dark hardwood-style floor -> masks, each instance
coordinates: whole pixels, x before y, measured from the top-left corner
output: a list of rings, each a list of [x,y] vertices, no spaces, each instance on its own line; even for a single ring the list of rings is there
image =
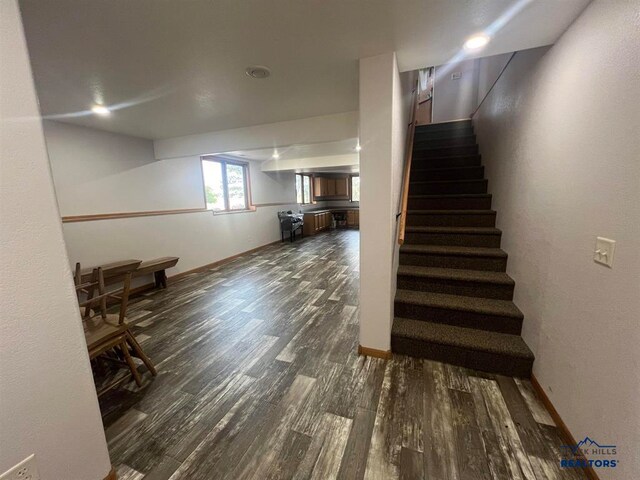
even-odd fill
[[[160,372],[154,380],[145,370],[145,385],[139,390],[132,381],[103,396],[100,400],[112,461],[122,479],[334,479],[573,479],[584,478],[580,472],[559,469],[561,439],[549,415],[535,397],[529,381],[484,374],[421,359],[399,356],[387,361],[358,355],[358,231],[333,231],[299,241],[273,246],[206,272],[189,275],[165,289],[136,299],[129,313],[136,335]]]

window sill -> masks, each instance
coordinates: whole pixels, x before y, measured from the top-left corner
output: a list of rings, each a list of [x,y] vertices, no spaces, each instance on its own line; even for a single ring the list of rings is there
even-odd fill
[[[236,210],[232,210],[218,211],[210,210],[213,214],[214,216],[223,215],[246,213],[255,212],[256,210],[256,206],[252,206],[246,209]]]

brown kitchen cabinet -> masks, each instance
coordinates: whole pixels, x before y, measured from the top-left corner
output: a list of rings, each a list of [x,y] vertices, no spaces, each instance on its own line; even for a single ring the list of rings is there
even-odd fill
[[[347,226],[350,227],[359,227],[359,210],[348,210],[347,213]]]
[[[304,219],[303,230],[305,236],[312,235],[331,228],[335,212],[336,218],[337,228],[359,228],[359,209],[340,208],[339,207],[321,211],[309,212],[304,213]]]
[[[324,211],[320,212],[308,212],[304,214],[304,218],[303,231],[304,235],[313,235],[327,229],[331,227],[332,221],[332,215],[330,211]]]
[[[314,199],[321,200],[333,199],[340,200],[344,200],[349,198],[349,176],[334,177],[314,176]]]
[[[319,198],[324,196],[326,191],[326,179],[323,177],[319,177],[315,176],[313,180],[313,194],[314,198]]]

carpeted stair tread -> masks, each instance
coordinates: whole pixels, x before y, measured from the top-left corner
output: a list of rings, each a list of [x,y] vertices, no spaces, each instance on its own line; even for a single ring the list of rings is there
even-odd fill
[[[452,234],[467,235],[471,234],[473,235],[477,234],[488,235],[501,235],[501,230],[497,228],[487,227],[465,227],[429,226],[406,226],[404,231],[414,233],[441,233]]]
[[[476,136],[469,130],[461,130],[458,135],[454,136],[429,138],[422,138],[419,136],[414,137],[414,147],[419,144],[421,145],[436,144],[445,144],[453,142],[455,143],[462,142],[466,144],[476,144]]]
[[[498,257],[503,258],[507,257],[507,253],[499,248],[479,247],[454,246],[442,245],[408,244],[405,244],[400,247],[400,253],[424,254],[425,255],[431,254],[438,255],[491,257]]]
[[[466,209],[468,210],[408,210],[407,213],[409,215],[494,215],[496,212],[493,210],[472,210]]]
[[[482,167],[478,166],[465,166],[455,167],[447,166],[445,167],[430,167],[416,168],[412,168],[412,172],[418,171],[421,172],[436,172],[457,171],[475,170]]]
[[[517,318],[523,318],[523,314],[512,301],[487,298],[458,295],[410,290],[399,289],[396,291],[395,302],[400,302],[446,309],[465,311],[483,314]]]
[[[476,159],[481,157],[482,154],[476,153],[461,154],[459,153],[451,155],[451,154],[437,156],[433,156],[426,158],[417,158],[418,162],[414,165],[412,160],[412,167],[420,165],[427,165],[433,161],[434,163],[440,159],[444,159],[451,160],[457,158],[472,158]],[[450,148],[452,147],[433,147],[433,149]],[[433,168],[440,168],[440,167],[430,167]],[[417,151],[423,151],[421,149]],[[448,167],[441,167],[444,168]]]
[[[447,129],[466,128],[472,128],[472,123],[470,119],[461,119],[457,120],[442,122],[433,123],[422,125],[416,125],[416,131],[431,131]]]
[[[408,198],[413,199],[425,199],[429,200],[438,199],[466,199],[487,198],[491,198],[492,194],[484,193],[475,193],[453,194],[412,194],[409,191]]]
[[[426,278],[454,280],[457,281],[478,282],[508,285],[514,285],[515,283],[513,279],[503,272],[486,271],[480,270],[456,269],[433,267],[428,267],[413,265],[398,265],[398,276],[410,276]]]
[[[432,184],[453,185],[461,183],[484,183],[488,181],[485,179],[454,179],[452,180],[425,180],[411,181],[409,185],[420,184]]]
[[[433,163],[437,163],[438,160],[452,160],[460,158],[472,158],[475,160],[479,159],[482,155],[475,153],[473,154],[463,154],[445,155],[428,157],[427,159],[418,158],[415,165],[412,160],[412,167],[422,165]],[[437,166],[432,168],[438,168]],[[441,146],[437,148],[442,148]],[[442,168],[447,168],[446,166]]]
[[[453,149],[461,147],[474,147],[477,145],[475,141],[470,141],[470,142],[462,144],[451,145],[437,146],[431,146],[427,144],[418,145],[414,145],[413,150],[415,152],[423,152],[432,150],[449,149]]]
[[[534,355],[520,336],[434,323],[396,317],[393,322],[392,331],[392,336],[408,338],[426,342],[491,353],[507,356],[533,360]]]

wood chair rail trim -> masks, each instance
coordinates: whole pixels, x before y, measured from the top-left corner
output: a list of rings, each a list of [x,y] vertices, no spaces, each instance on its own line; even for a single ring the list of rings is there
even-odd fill
[[[172,215],[198,213],[213,212],[205,208],[191,208],[189,209],[177,209],[149,211],[122,212],[98,214],[77,215],[61,217],[62,223],[70,223],[120,219],[153,216]],[[294,205],[296,202],[274,202],[270,203],[252,204],[249,208],[241,210],[225,212],[217,212],[216,215],[223,213],[241,213],[254,211],[258,208],[276,206]]]
[[[103,220],[109,220],[126,218],[130,218],[150,216],[171,215],[193,213],[200,213],[210,211],[205,208],[192,208],[190,209],[179,209],[167,210],[147,211],[127,212],[83,215],[67,216],[62,216],[62,223],[68,223],[92,221]]]
[[[560,434],[568,445],[576,445],[577,443],[574,437],[554,406],[536,377],[532,373],[531,382],[534,389],[539,398],[549,413],[556,425]],[[583,469],[586,475],[589,480],[600,480],[595,470],[591,466]]]

